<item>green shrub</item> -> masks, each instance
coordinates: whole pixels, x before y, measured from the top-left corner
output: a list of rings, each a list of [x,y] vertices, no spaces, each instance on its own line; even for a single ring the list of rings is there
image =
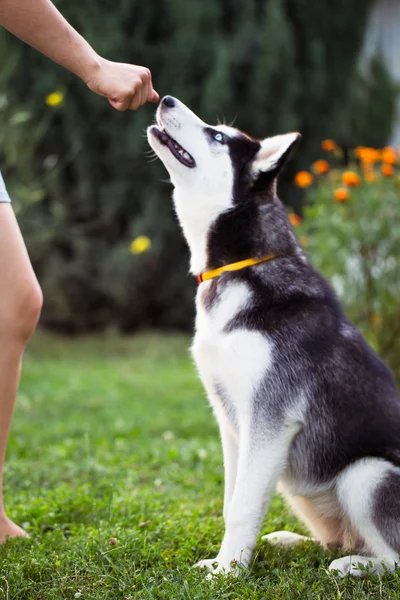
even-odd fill
[[[365,148],[357,148],[348,168],[335,168],[335,161],[341,163],[340,148],[332,153],[333,163],[329,172],[323,175],[316,175],[315,183],[310,189],[302,223],[296,227],[300,239],[313,263],[332,283],[342,302],[348,316],[363,332],[370,342],[390,365],[400,381],[400,279],[399,275],[400,247],[400,170],[396,163],[400,158],[392,148],[381,151]],[[323,170],[324,164],[316,163],[313,171]]]
[[[165,171],[159,163],[147,164],[144,128],[152,121],[155,106],[148,106],[133,114],[113,112],[106,100],[90,93],[80,81],[7,34],[0,31],[1,55],[6,57],[0,77],[0,96],[5,94],[18,115],[27,111],[31,118],[19,128],[25,134],[16,140],[8,134],[9,119],[1,120],[9,148],[0,152],[0,168],[5,170],[27,245],[46,298],[42,320],[45,325],[74,332],[111,326],[130,331],[141,327],[188,328],[192,326],[194,282],[187,277],[188,254],[173,213]],[[384,145],[391,120],[386,92],[381,107],[374,96],[354,92],[354,78],[371,0],[337,0],[334,10],[329,2],[294,0],[221,0],[212,3],[201,0],[177,0],[142,3],[137,0],[90,2],[60,0],[56,3],[73,25],[106,57],[150,66],[158,93],[178,96],[205,120],[214,123],[217,117],[236,118],[237,126],[259,137],[296,129],[303,133],[302,147],[281,183],[281,195],[285,198],[292,173],[314,159],[322,132],[332,135],[345,121],[346,144],[354,143],[353,114],[367,114],[372,101],[374,114],[383,114],[377,136]],[[153,242],[149,252],[133,257],[127,249],[136,235],[148,235]],[[56,89],[66,93],[62,107],[46,107],[45,97]],[[356,143],[363,137],[357,120]],[[300,194],[293,200],[298,208],[302,199]]]

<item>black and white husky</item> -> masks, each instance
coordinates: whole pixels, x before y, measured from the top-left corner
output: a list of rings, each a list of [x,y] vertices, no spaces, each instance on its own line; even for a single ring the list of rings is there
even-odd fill
[[[277,177],[300,135],[291,133],[258,141],[229,126],[208,126],[178,100],[167,95],[157,110],[157,124],[148,128],[148,141],[169,172],[174,189],[176,212],[191,251],[191,272],[198,277],[197,313],[193,355],[220,428],[225,464],[224,508],[225,533],[218,557],[197,563],[215,572],[236,570],[239,563],[248,566],[268,503],[279,481],[280,488],[297,515],[303,520],[314,538],[326,547],[332,544],[344,547],[349,555],[332,562],[330,568],[344,574],[361,575],[372,562],[373,570],[394,569],[400,553],[400,400],[390,371],[345,316],[329,284],[309,263],[293,233],[284,207],[277,197]],[[285,531],[264,536],[272,543],[290,545],[309,538]]]

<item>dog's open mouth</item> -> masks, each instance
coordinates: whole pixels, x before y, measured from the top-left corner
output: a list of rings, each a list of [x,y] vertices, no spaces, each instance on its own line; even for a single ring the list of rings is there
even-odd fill
[[[191,155],[170,136],[164,131],[153,125],[152,132],[162,145],[167,146],[176,159],[182,164],[187,167],[192,168],[196,166],[195,161]]]

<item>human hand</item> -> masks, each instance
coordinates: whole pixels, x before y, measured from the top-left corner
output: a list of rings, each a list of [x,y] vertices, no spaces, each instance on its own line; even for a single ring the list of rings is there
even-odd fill
[[[120,111],[131,110],[135,110],[147,102],[156,102],[160,99],[158,93],[153,89],[151,73],[149,69],[139,66],[121,63],[112,62],[105,59],[100,59],[90,73],[85,76],[85,82],[92,91],[107,98],[112,106]]]

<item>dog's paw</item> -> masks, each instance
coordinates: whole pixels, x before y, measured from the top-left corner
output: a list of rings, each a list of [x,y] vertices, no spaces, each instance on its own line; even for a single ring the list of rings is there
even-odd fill
[[[295,546],[305,541],[313,541],[312,538],[301,535],[288,531],[282,530],[284,531],[278,531],[262,536],[262,540],[278,546],[288,547]]]
[[[208,559],[202,560],[195,564],[192,568],[198,568],[207,569],[209,572],[205,579],[210,580],[216,575],[226,575],[230,574],[235,576],[239,574],[241,566],[237,561],[233,560],[228,564],[223,564],[217,559]]]
[[[368,573],[376,575],[378,572],[382,571],[382,565],[372,558],[356,555],[339,558],[335,560],[330,564],[329,569],[331,571],[336,571],[340,578],[349,576],[365,578]]]
[[[215,569],[219,564],[217,559],[213,559],[207,559],[201,560],[194,565],[193,564],[193,568],[207,569],[211,571],[214,571]]]

